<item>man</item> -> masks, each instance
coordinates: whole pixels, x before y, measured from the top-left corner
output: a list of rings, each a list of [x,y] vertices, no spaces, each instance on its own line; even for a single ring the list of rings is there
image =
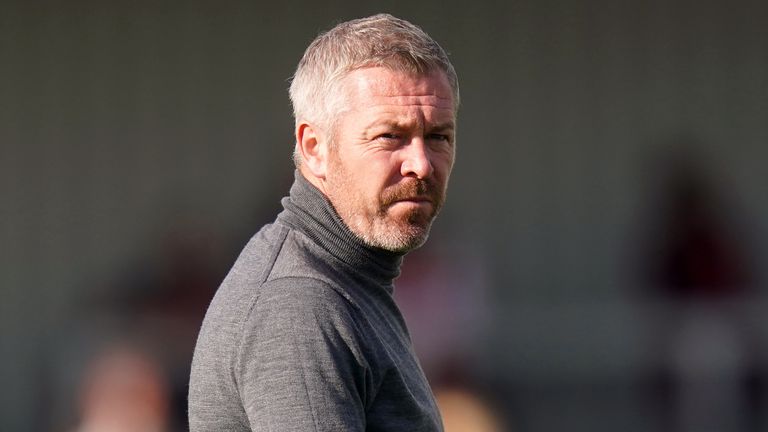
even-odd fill
[[[402,255],[423,243],[442,204],[454,157],[454,135],[458,93],[457,76],[444,50],[418,27],[387,14],[343,23],[317,38],[309,47],[297,68],[290,90],[295,117],[297,177],[275,222],[262,228],[249,242],[212,300],[201,330],[193,361],[189,395],[189,414],[191,431],[439,431],[443,429],[432,393],[414,354],[405,323],[393,299],[393,280],[398,276]]]

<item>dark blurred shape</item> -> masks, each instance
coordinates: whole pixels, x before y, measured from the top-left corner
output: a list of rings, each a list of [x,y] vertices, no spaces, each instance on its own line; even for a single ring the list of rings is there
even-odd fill
[[[674,143],[674,151],[661,171],[660,194],[662,198],[658,235],[652,236],[647,261],[650,265],[647,277],[654,292],[668,305],[668,315],[661,321],[654,352],[659,355],[655,399],[659,403],[666,430],[678,432],[719,431],[750,431],[759,429],[759,407],[763,392],[760,373],[755,354],[756,338],[750,331],[744,308],[752,293],[754,276],[750,264],[748,247],[738,232],[734,206],[727,203],[726,196],[718,187],[725,183],[693,156],[700,154],[701,143],[688,138]]]
[[[220,245],[220,241],[205,224],[192,220],[177,220],[161,237],[157,247],[133,268],[129,269],[116,283],[116,288],[105,293],[107,298],[99,299],[121,314],[156,315],[178,319],[197,327],[202,320],[207,306],[223,276],[225,268]]]
[[[704,169],[691,158],[683,154],[674,157],[668,168],[663,186],[666,199],[661,232],[653,277],[655,284],[674,297],[693,299],[725,299],[744,294],[751,280],[744,254],[744,247],[735,236],[727,218],[727,208],[714,186],[714,180],[708,177]]]
[[[168,380],[162,368],[157,361],[145,353],[129,345],[117,345],[103,351],[95,358],[86,371],[80,394],[80,422],[75,431],[80,432],[165,432],[170,430],[170,392]]]
[[[52,421],[54,430],[60,430],[61,424],[71,424],[76,415],[81,419],[79,431],[157,431],[170,432],[187,430],[187,390],[191,357],[198,330],[206,309],[226,269],[221,239],[204,223],[188,218],[178,218],[171,227],[163,227],[154,248],[149,248],[132,264],[82,305],[76,324],[66,331],[68,339],[79,341],[65,350],[82,350],[84,354],[68,353],[52,365],[55,374],[73,374],[82,376],[83,388],[80,406],[76,406],[65,395],[72,395],[74,389],[60,388],[48,389],[58,395],[51,402],[59,416]],[[70,359],[94,358],[84,371]],[[55,379],[61,387],[75,384]]]
[[[191,358],[198,330],[208,305],[226,269],[220,245],[221,241],[207,225],[191,218],[176,222],[160,243],[158,253],[152,261],[146,262],[118,283],[125,285],[124,289],[113,292],[117,295],[114,312],[138,323],[133,325],[140,329],[143,341],[154,346],[162,354],[163,364],[168,374],[171,406],[171,430],[186,430],[187,420],[187,391]]]

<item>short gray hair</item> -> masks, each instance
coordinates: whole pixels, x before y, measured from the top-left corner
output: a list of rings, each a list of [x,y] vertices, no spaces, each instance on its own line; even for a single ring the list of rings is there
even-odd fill
[[[421,29],[411,23],[388,14],[379,14],[373,16],[344,22],[321,34],[310,44],[299,63],[292,80],[289,93],[296,121],[305,120],[316,123],[332,132],[335,117],[341,110],[337,87],[340,81],[350,72],[359,68],[380,66],[423,76],[434,71],[442,71],[447,77],[453,93],[455,110],[459,104],[458,79],[454,68],[443,48]],[[293,155],[298,166],[299,159]]]

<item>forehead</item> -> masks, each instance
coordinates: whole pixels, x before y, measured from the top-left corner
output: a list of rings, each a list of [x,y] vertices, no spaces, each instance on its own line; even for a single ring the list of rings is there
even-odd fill
[[[454,111],[453,93],[446,75],[440,71],[435,71],[425,75],[417,75],[402,71],[397,71],[382,67],[369,67],[355,70],[349,73],[342,79],[341,88],[346,97],[351,109],[359,108],[392,107],[418,107],[431,108],[441,111]]]

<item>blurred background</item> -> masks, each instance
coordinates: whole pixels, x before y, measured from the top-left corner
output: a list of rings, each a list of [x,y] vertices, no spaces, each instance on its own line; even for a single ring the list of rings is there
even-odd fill
[[[462,98],[457,159],[446,206],[427,245],[407,258],[396,292],[446,420],[447,431],[768,431],[768,319],[765,314],[768,247],[768,145],[768,3],[762,1],[624,0],[517,0],[509,2],[240,1],[28,2],[11,0],[0,5],[0,431],[185,431],[186,385],[197,330],[212,294],[248,238],[276,215],[292,180],[292,117],[286,90],[295,65],[313,36],[340,21],[386,11],[420,25],[448,50],[460,76]]]

